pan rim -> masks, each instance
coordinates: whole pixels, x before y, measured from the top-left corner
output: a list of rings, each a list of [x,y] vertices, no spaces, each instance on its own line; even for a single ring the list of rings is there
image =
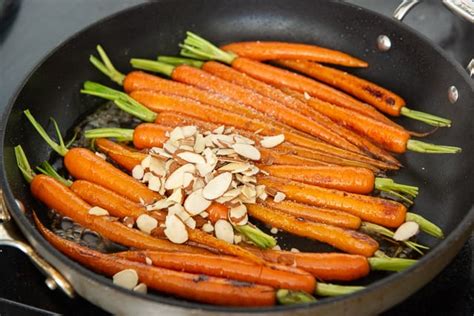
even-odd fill
[[[139,297],[153,302],[180,308],[189,308],[212,312],[253,313],[279,312],[309,309],[316,309],[320,306],[326,306],[350,299],[354,300],[389,287],[394,280],[404,281],[415,273],[419,273],[431,261],[444,255],[444,249],[449,247],[459,238],[467,239],[468,232],[474,228],[474,206],[469,210],[456,228],[430,252],[421,258],[417,264],[402,272],[392,274],[371,284],[365,290],[345,296],[329,298],[306,305],[281,306],[250,308],[239,308],[216,306],[183,300],[170,300],[159,295],[148,295],[132,292],[115,285],[109,279],[86,268],[65,256],[46,241],[26,216],[22,214],[16,203],[11,189],[7,181],[4,161],[5,143],[5,128],[16,100],[35,72],[55,53],[87,31],[107,21],[114,19],[118,16],[153,5],[173,0],[157,0],[159,1],[142,3],[116,12],[86,26],[63,41],[43,57],[33,68],[18,86],[14,93],[9,100],[1,119],[0,154],[2,161],[2,166],[0,172],[1,180],[1,186],[5,195],[7,204],[15,221],[25,235],[32,238],[43,246],[49,254],[53,256],[63,264],[72,268],[77,272],[88,278],[95,280],[103,286],[117,290],[125,294]],[[339,6],[346,6],[355,11],[360,11],[378,18],[385,22],[414,35],[422,42],[430,47],[450,64],[474,92],[474,83],[462,66],[437,45],[416,30],[399,21],[365,8],[339,0],[330,1]],[[442,265],[446,266],[449,262]]]

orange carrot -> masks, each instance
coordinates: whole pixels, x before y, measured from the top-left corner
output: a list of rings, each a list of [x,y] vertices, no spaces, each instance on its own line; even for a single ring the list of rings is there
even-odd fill
[[[129,171],[130,171],[144,159],[147,157],[147,154],[142,152],[134,151],[132,149],[121,144],[119,144],[104,138],[95,139],[95,147],[108,156],[113,160],[117,162],[122,167]]]
[[[298,218],[302,218],[307,220],[329,225],[355,230],[359,229],[361,222],[360,218],[351,214],[332,209],[320,208],[287,200],[278,203],[268,199],[262,204],[269,207],[289,214]]]
[[[311,293],[314,291],[316,283],[314,277],[310,274],[301,270],[295,269],[289,269],[284,266],[276,265],[271,268],[257,265],[232,257],[213,255],[202,255],[183,253],[182,254],[152,251],[128,251],[114,254],[118,257],[137,262],[146,263],[147,259],[151,259],[152,264],[159,267],[174,270],[197,274],[201,274],[235,280],[270,286],[274,288],[284,288],[294,290],[299,290]]]
[[[92,230],[96,231],[106,238],[126,246],[142,249],[150,249],[166,251],[207,252],[200,249],[184,245],[180,245],[174,244],[166,240],[157,239],[150,236],[137,230],[129,228],[119,222],[114,221],[110,221],[107,217],[91,215],[88,212],[91,206],[80,198],[68,188],[56,180],[48,176],[42,175],[36,175],[31,183],[31,191],[34,196],[48,207],[55,210],[62,215],[70,218],[79,224]]]
[[[387,227],[398,227],[404,222],[407,210],[403,204],[393,201],[369,196],[361,195],[315,186],[293,181],[282,180],[270,177],[258,176],[258,184],[262,184],[277,191],[283,192],[289,199],[315,206],[339,210],[350,213],[359,217],[363,220],[381,225]]]
[[[309,238],[323,242],[349,253],[362,255],[368,257],[372,256],[378,248],[378,243],[370,237],[364,234],[352,230],[348,230],[338,227],[307,221],[302,221],[293,216],[261,205],[253,204],[248,204],[247,208],[249,215],[267,224],[299,236]]]
[[[217,222],[217,221],[221,219],[226,220],[228,219],[228,207],[220,203],[213,202],[208,208],[206,211],[209,213],[209,219],[213,224]]]
[[[137,273],[140,281],[155,290],[187,299],[210,304],[232,306],[270,306],[275,304],[275,292],[272,287],[248,283],[239,284],[227,279],[205,276],[155,267],[127,260],[116,256],[104,254],[79,245],[61,238],[43,227],[36,218],[36,222],[40,231],[47,240],[56,248],[72,259],[99,273],[111,276],[123,270],[132,269]]]
[[[353,193],[368,194],[374,190],[375,182],[375,176],[370,170],[363,168],[332,166],[300,166],[278,165],[272,166],[259,166],[260,169],[266,171],[272,176],[285,179],[293,180],[319,186]]]
[[[255,42],[237,42],[225,45],[221,47],[223,50],[232,52],[240,56],[256,60],[292,59],[303,59],[351,67],[365,67],[369,66],[366,62],[342,52],[313,45],[297,43],[279,42],[267,42],[257,41]]]

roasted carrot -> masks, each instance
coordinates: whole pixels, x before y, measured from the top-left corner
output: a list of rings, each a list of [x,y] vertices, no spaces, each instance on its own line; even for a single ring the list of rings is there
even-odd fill
[[[288,269],[286,266],[276,265],[271,268],[257,265],[235,258],[226,256],[210,255],[200,255],[184,253],[174,254],[164,252],[152,251],[127,251],[114,254],[114,255],[121,258],[142,263],[146,263],[147,259],[151,259],[153,265],[159,267],[174,270],[197,274],[202,274],[258,284],[270,286],[274,288],[283,288],[304,291],[310,293],[314,291],[316,283],[314,277],[310,274],[301,270],[292,268]]]
[[[168,251],[206,252],[207,251],[184,245],[180,245],[174,244],[166,240],[157,239],[139,231],[127,227],[119,222],[111,221],[106,217],[91,215],[87,212],[93,207],[80,198],[68,188],[56,180],[48,176],[42,175],[36,175],[31,182],[31,191],[34,196],[48,207],[55,210],[62,215],[70,218],[79,224],[90,229],[98,232],[104,237],[118,243],[131,247],[142,249],[150,249]]]
[[[256,60],[292,59],[303,59],[317,61],[322,63],[326,63],[352,67],[365,67],[369,66],[366,62],[342,52],[313,45],[297,43],[256,41],[254,42],[236,42],[222,46],[221,49],[234,53],[240,56]]]
[[[307,220],[334,226],[355,230],[359,229],[361,222],[360,218],[349,213],[342,212],[338,210],[334,210],[325,208],[320,208],[297,202],[286,200],[277,203],[269,199],[262,204],[269,207],[289,214],[298,218],[302,218]]]
[[[152,266],[127,260],[116,256],[104,254],[76,244],[61,238],[40,225],[36,218],[37,226],[45,238],[56,248],[75,261],[79,262],[97,272],[111,276],[125,269],[132,269],[138,274],[139,280],[154,290],[184,298],[200,302],[218,305],[237,306],[269,306],[275,304],[275,292],[272,287],[247,283],[237,284],[231,280],[176,271]]]
[[[425,123],[436,126],[450,126],[452,121],[426,113],[411,110],[406,107],[406,103],[404,99],[398,95],[376,84],[342,71],[305,60],[276,60],[277,64],[297,71],[324,82],[342,90],[370,104],[383,112],[394,116],[398,116],[402,115],[425,122]]]
[[[209,213],[209,219],[213,224],[219,220],[221,219],[226,220],[228,219],[228,212],[229,208],[223,204],[214,202],[205,210]]]
[[[407,210],[403,204],[397,202],[374,197],[361,195],[330,189],[323,188],[318,186],[310,185],[299,182],[284,180],[270,177],[258,176],[258,182],[277,191],[283,192],[289,199],[315,206],[339,210],[347,212],[357,216],[366,221],[375,223],[387,227],[398,227],[404,222]]]
[[[131,148],[117,143],[104,138],[95,139],[95,147],[108,156],[113,160],[117,162],[122,167],[129,171],[130,171],[144,159],[148,156],[146,153],[135,151]]]
[[[313,109],[305,103],[263,82],[246,75],[221,63],[210,61],[203,64],[202,69],[218,77],[254,91],[273,100],[281,103],[288,107],[317,122],[324,127],[344,138],[365,152],[382,159],[390,159],[385,157],[389,154],[362,137],[333,122],[329,118]]]
[[[247,208],[249,215],[269,225],[286,231],[298,236],[305,237],[326,243],[334,247],[353,254],[359,254],[368,257],[372,256],[378,248],[378,243],[370,237],[364,234],[352,230],[348,230],[338,227],[307,221],[301,220],[291,215],[261,205],[253,204],[248,204]]]

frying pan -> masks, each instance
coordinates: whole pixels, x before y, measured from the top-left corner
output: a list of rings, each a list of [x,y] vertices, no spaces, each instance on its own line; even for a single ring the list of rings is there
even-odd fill
[[[194,1],[176,0],[149,3],[128,9],[103,20],[78,33],[50,53],[31,73],[10,103],[3,116],[0,152],[2,159],[1,180],[6,206],[32,246],[71,283],[77,293],[97,305],[115,314],[189,314],[231,314],[248,313],[305,315],[317,313],[338,314],[371,314],[378,313],[403,300],[429,281],[454,257],[474,228],[474,178],[471,171],[471,165],[474,158],[472,118],[474,114],[474,85],[466,72],[441,50],[423,37],[399,22],[346,3],[304,0],[198,0]],[[133,293],[113,285],[111,281],[86,269],[62,255],[44,240],[33,225],[29,211],[36,210],[45,219],[46,210],[33,199],[16,166],[13,150],[14,145],[22,144],[33,165],[49,158],[51,151],[33,130],[22,115],[24,109],[29,108],[42,125],[46,125],[50,116],[56,118],[64,133],[72,127],[86,114],[94,110],[101,101],[79,95],[79,90],[85,79],[111,84],[89,64],[88,57],[99,43],[105,47],[118,69],[129,71],[129,57],[153,58],[158,54],[176,54],[178,45],[187,30],[191,30],[218,44],[242,40],[275,40],[313,43],[347,52],[369,62],[370,68],[351,71],[397,92],[406,98],[410,107],[451,118],[454,123],[452,128],[439,130],[428,139],[433,142],[463,147],[463,151],[460,155],[435,156],[408,153],[400,158],[405,167],[396,177],[398,181],[420,186],[421,192],[413,209],[441,226],[448,236],[441,242],[423,236],[421,242],[432,246],[432,250],[414,266],[401,273],[386,275],[377,274],[364,282],[373,282],[366,290],[344,297],[326,299],[306,306],[277,306],[270,308],[233,308],[204,305],[156,294],[148,295]],[[390,40],[391,48],[382,50],[377,48],[377,38],[384,34]],[[424,127],[418,123],[400,120],[407,128],[420,130]],[[288,244],[302,249],[309,246],[300,240],[288,240]],[[453,102],[448,101],[448,91]]]

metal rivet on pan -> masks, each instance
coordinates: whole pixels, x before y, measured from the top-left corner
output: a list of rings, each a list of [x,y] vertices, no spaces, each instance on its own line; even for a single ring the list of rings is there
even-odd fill
[[[380,51],[388,51],[391,47],[391,41],[389,37],[385,35],[379,35],[377,38],[377,46]]]
[[[452,104],[456,103],[459,97],[459,93],[456,87],[454,86],[450,86],[448,90],[448,98],[449,100]]]
[[[56,281],[51,278],[47,278],[45,281],[45,282],[47,286],[50,290],[55,290],[57,288],[57,284]]]

